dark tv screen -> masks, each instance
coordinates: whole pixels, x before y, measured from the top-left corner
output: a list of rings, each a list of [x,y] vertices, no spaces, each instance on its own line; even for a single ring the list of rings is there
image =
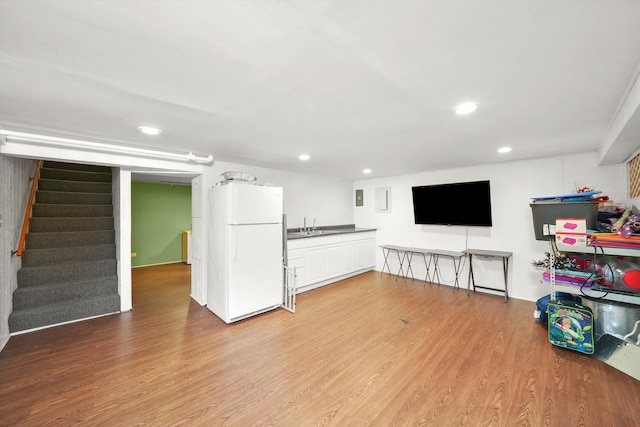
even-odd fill
[[[492,226],[491,200],[490,189],[490,180],[454,183],[435,185],[429,185],[412,187],[414,214],[415,224],[457,225],[472,226]]]

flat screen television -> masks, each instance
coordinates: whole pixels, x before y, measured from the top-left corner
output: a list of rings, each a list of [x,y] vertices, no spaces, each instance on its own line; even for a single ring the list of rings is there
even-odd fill
[[[483,181],[465,182],[419,186],[412,187],[414,214],[415,224],[455,225],[472,226],[492,226],[492,219],[490,185],[490,181]]]

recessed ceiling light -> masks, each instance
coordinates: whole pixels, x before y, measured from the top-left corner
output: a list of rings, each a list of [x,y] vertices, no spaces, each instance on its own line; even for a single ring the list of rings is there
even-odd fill
[[[369,174],[373,171],[371,169],[367,168],[366,168],[361,171],[365,174]]]
[[[506,147],[502,147],[497,150],[498,153],[507,153],[513,150],[512,149],[511,147],[508,147],[504,146]]]
[[[460,115],[464,115],[469,114],[473,112],[477,109],[478,105],[477,103],[473,102],[466,102],[455,107],[454,110],[456,114]]]
[[[310,155],[306,154],[302,154],[298,156],[299,160],[304,161],[306,161],[310,159]]]
[[[154,135],[154,136],[158,135],[162,133],[162,130],[158,129],[158,128],[143,126],[139,126],[138,129],[141,132],[148,135]]]

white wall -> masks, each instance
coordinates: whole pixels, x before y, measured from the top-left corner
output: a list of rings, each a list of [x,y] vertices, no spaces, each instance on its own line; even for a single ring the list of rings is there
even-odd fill
[[[227,171],[241,171],[257,177],[259,183],[271,183],[284,188],[284,211],[287,216],[289,228],[301,226],[306,216],[308,225],[315,217],[317,226],[353,223],[353,207],[352,181],[344,179],[290,172],[281,170],[262,168],[223,162],[214,162],[214,166],[206,169],[204,175],[204,185],[208,190],[217,182],[224,179],[219,175]]]
[[[207,234],[205,216],[206,188],[203,175],[198,175],[192,179],[192,200],[191,251],[191,297],[197,302],[202,305],[206,304],[206,283],[204,279],[206,276],[206,267],[207,245],[206,238]]]
[[[113,172],[112,193],[116,249],[118,284],[118,289],[121,301],[120,310],[124,312],[132,309],[132,285],[131,262],[131,172],[120,168],[112,168]]]
[[[31,185],[29,179],[34,173],[37,161],[10,157],[0,155],[0,198],[3,202],[0,205],[0,263],[0,351],[9,339],[8,319],[12,309],[12,295],[17,286],[17,270],[22,266],[20,257],[12,256],[11,251],[16,250]]]
[[[548,250],[548,243],[535,241],[529,197],[571,193],[578,187],[588,186],[600,190],[616,202],[625,203],[628,194],[625,164],[621,164],[601,167],[597,166],[597,152],[578,155],[503,163],[465,168],[444,170],[386,178],[357,181],[352,189],[364,189],[364,206],[354,208],[354,220],[357,225],[378,228],[377,243],[461,251],[467,248],[491,249],[513,252],[509,270],[509,292],[512,297],[533,301],[549,292],[548,286],[540,285],[540,273],[531,266],[532,260],[544,259],[544,252]],[[430,226],[414,224],[411,186],[482,180],[491,180],[493,227]],[[490,261],[479,263],[474,262],[475,283],[500,288],[503,282],[500,261]],[[391,187],[391,213],[376,213],[374,203],[375,187]],[[451,263],[442,258],[440,265],[446,283],[450,285],[454,276]],[[424,278],[425,270],[421,262],[414,260],[413,269],[416,277]],[[466,264],[462,272],[460,285],[466,289],[468,270]],[[383,263],[382,251],[378,250],[376,270],[381,270]],[[392,271],[397,271],[398,262],[393,259]],[[434,201],[434,208],[447,208]],[[473,206],[468,206],[469,212],[473,211]]]

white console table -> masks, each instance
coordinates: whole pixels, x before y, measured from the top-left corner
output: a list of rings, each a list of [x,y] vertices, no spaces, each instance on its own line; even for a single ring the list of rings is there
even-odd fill
[[[441,284],[440,280],[439,269],[439,261],[440,257],[450,258],[452,260],[454,269],[455,276],[454,283],[454,289],[457,288],[459,289],[459,272],[461,264],[461,260],[464,255],[463,252],[440,250],[432,250],[431,253],[433,258],[434,272],[434,279],[436,283]]]
[[[426,269],[426,273],[425,282],[432,282],[432,277],[435,283],[440,284],[439,260],[441,256],[452,260],[455,274],[454,284],[454,288],[459,288],[459,272],[461,264],[461,258],[466,254],[462,252],[442,250],[407,247],[392,245],[380,245],[383,252],[384,262],[380,274],[384,273],[385,267],[391,275],[389,263],[388,264],[390,252],[396,252],[399,263],[398,277],[402,276],[406,279],[409,275],[414,279],[411,263],[414,255],[417,254],[423,257]],[[430,273],[431,264],[434,266],[433,276]]]
[[[431,282],[430,268],[432,264],[433,256],[433,250],[428,249],[414,248],[407,248],[407,258],[408,264],[407,273],[411,272],[411,276],[413,279],[413,272],[410,268],[413,255],[418,255],[422,256],[426,269],[425,282]]]
[[[381,270],[381,274],[384,273],[385,267],[390,274],[394,274],[390,270],[388,259],[391,252],[395,252],[397,256],[399,264],[399,269],[395,276],[401,276],[406,278],[403,268],[404,261],[409,248],[393,245],[381,245],[382,250],[383,252],[384,262]],[[408,270],[410,270],[410,263],[411,259],[409,257],[409,266]]]
[[[467,249],[463,252],[468,255],[469,263],[469,275],[467,287],[467,293],[469,294],[471,285],[473,288],[473,292],[477,288],[490,290],[504,293],[504,299],[506,303],[508,299],[508,288],[507,284],[508,270],[508,263],[509,259],[512,255],[512,252],[499,251],[479,249]],[[504,278],[504,289],[476,285],[473,270],[473,264],[472,262],[474,255],[483,258],[502,258]]]

